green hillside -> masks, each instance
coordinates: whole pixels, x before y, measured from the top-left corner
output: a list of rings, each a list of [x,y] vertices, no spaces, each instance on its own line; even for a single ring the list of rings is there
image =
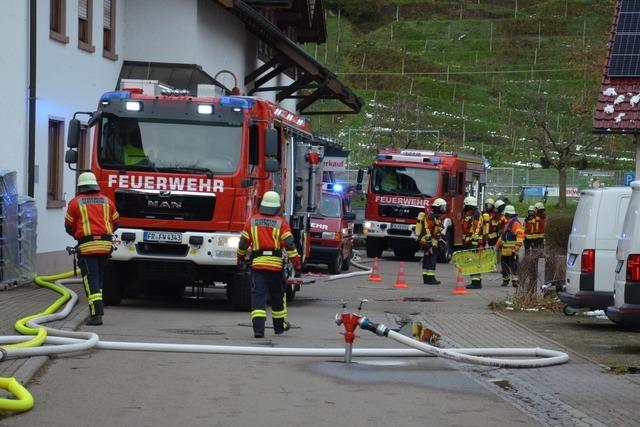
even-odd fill
[[[611,0],[480,0],[458,1],[414,0],[329,0],[328,28],[329,40],[325,46],[308,46],[309,52],[330,68],[366,101],[362,114],[313,118],[313,126],[321,132],[336,135],[355,152],[352,159],[363,164],[368,163],[372,151],[381,147],[435,148],[438,142],[443,149],[472,151],[485,154],[493,165],[539,163],[540,151],[533,139],[542,134],[536,120],[545,119],[562,138],[576,137],[585,142],[591,138],[590,129],[615,2]],[[633,156],[628,138],[609,137],[596,152],[587,153],[588,167],[612,166],[628,168]]]

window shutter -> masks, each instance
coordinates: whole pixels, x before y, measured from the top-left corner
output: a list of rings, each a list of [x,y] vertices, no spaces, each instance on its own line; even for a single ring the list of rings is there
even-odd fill
[[[88,0],[78,0],[78,15],[79,19],[86,20],[88,19]]]
[[[104,0],[104,10],[103,25],[104,29],[111,30],[112,22],[111,24],[112,10],[111,0]]]

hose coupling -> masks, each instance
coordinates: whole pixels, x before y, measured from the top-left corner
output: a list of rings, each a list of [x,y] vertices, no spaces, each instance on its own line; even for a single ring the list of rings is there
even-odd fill
[[[2,361],[8,358],[8,354],[7,352],[4,348],[0,347],[0,361]]]
[[[340,314],[336,314],[335,317],[335,323],[339,326],[341,326],[343,322]]]
[[[366,317],[361,317],[359,324],[361,329],[365,329],[370,331],[380,336],[387,336],[390,330],[387,326],[383,324],[379,324],[372,322]]]

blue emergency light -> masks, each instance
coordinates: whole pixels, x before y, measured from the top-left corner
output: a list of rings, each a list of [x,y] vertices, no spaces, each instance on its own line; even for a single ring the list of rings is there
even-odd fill
[[[343,186],[340,184],[334,184],[333,187],[333,191],[338,192],[342,192],[343,190]]]
[[[254,101],[251,99],[236,97],[229,97],[225,96],[225,97],[220,98],[220,105],[226,107],[237,107],[245,109],[250,109],[253,107]]]
[[[131,93],[128,91],[110,91],[112,92],[107,92],[103,94],[100,100],[102,101],[115,100],[119,100],[128,99],[131,97]]]

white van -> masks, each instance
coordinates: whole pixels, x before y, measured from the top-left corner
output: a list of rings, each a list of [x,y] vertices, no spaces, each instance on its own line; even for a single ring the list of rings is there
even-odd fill
[[[634,181],[631,185],[632,193],[621,236],[616,250],[617,265],[615,270],[614,299],[613,305],[608,308],[606,313],[610,320],[625,326],[640,326],[640,181]]]
[[[566,308],[607,309],[613,302],[613,286],[616,264],[616,248],[622,229],[631,194],[630,187],[612,187],[582,191],[574,218],[568,243],[566,276],[564,290],[557,295],[566,305],[565,314],[576,313]]]

